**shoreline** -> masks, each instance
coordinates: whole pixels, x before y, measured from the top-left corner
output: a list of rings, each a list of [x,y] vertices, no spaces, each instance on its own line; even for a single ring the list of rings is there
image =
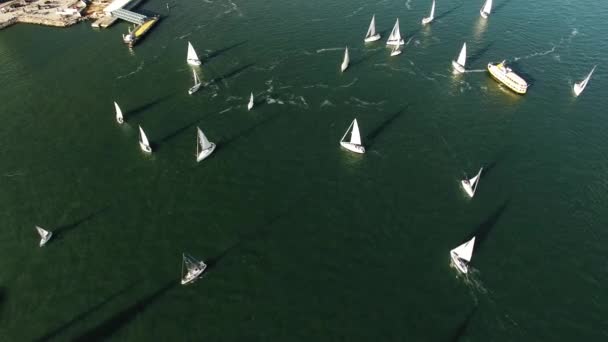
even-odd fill
[[[50,27],[68,27],[90,18],[94,18],[98,13],[94,11],[88,13],[87,10],[90,6],[80,0],[14,0],[0,4],[0,30],[4,29],[18,23],[32,24]]]

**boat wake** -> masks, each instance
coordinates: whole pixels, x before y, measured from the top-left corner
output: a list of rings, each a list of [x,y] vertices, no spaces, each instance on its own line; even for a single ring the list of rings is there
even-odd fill
[[[527,59],[539,56],[544,56],[549,54],[555,52],[557,46],[553,46],[552,48],[546,51],[538,52],[533,53],[525,56],[519,57],[515,57],[514,56],[513,61],[517,61],[525,59]]]
[[[373,106],[381,106],[387,102],[385,101],[375,102],[368,102],[355,97],[351,96],[349,101],[345,101],[345,104],[353,104],[358,107],[362,107],[363,108]]]
[[[360,11],[364,9],[365,6],[362,6],[360,7],[351,13],[345,16],[345,18],[348,18],[353,16],[360,12]]]
[[[465,73],[475,73],[486,72],[486,70],[484,69],[474,69],[472,70],[465,70]]]
[[[117,76],[116,80],[117,79],[122,79],[127,78],[137,73],[143,69],[145,63],[143,60],[138,67],[135,70],[124,75]]]
[[[407,0],[405,3],[405,7],[409,10],[411,10],[411,0]]]
[[[232,107],[233,106],[229,107],[219,112],[219,114],[222,114],[230,111],[234,108]]]
[[[320,105],[321,109],[322,107],[331,106],[336,106],[329,100],[327,99],[323,101]]]
[[[305,86],[301,87],[305,89],[316,88],[323,88],[325,89],[330,87],[326,84],[320,83],[312,85]]]
[[[350,87],[356,83],[357,83],[358,79],[359,78],[355,78],[351,83],[344,85],[338,86],[341,88],[346,88]]]
[[[325,48],[316,50],[316,53],[322,53],[330,51],[343,51],[344,49],[344,47],[336,47],[334,48]]]

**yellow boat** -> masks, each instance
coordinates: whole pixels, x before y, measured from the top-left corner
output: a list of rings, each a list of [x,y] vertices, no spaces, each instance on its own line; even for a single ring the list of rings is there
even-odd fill
[[[527,90],[528,84],[525,80],[513,72],[510,68],[505,65],[505,61],[496,64],[488,63],[487,68],[491,76],[498,81],[504,84],[509,88],[515,92],[519,94],[525,94]]]
[[[145,22],[134,29],[133,31],[126,35],[123,35],[123,41],[131,47],[136,44],[139,39],[144,36],[155,23],[159,20],[159,16],[153,16],[155,17],[148,18]]]

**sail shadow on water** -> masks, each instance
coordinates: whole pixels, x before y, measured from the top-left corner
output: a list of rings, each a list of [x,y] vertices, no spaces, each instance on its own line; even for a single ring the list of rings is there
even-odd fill
[[[475,237],[476,241],[474,248],[474,252],[478,251],[486,240],[491,232],[493,231],[499,220],[509,205],[510,200],[505,200],[505,202],[496,209],[491,215],[478,225],[474,231],[470,234],[468,239]]]
[[[465,336],[468,328],[477,310],[477,306],[474,306],[470,312],[469,312],[465,318],[458,326],[450,336],[449,340],[447,341],[453,342],[457,342],[461,340],[461,338]]]
[[[402,115],[409,106],[409,103],[392,114],[386,119],[382,122],[366,136],[367,146],[371,147],[375,144],[377,136],[392,124],[396,119]]]
[[[217,50],[215,50],[207,54],[203,61],[203,64],[208,61],[225,53],[228,51],[233,49],[248,42],[247,40],[244,40],[228,46]]]
[[[76,228],[84,224],[85,223],[94,219],[104,212],[109,210],[110,206],[108,205],[97,210],[92,212],[87,215],[80,218],[70,223],[59,226],[53,231],[56,239],[61,239],[63,235],[64,235],[72,231]]]

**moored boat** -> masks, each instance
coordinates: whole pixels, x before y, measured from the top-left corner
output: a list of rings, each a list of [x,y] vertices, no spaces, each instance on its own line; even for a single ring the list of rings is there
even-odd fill
[[[505,61],[496,64],[488,63],[487,68],[491,76],[508,87],[510,89],[519,94],[524,94],[527,92],[528,84],[525,80],[515,73],[511,68],[507,67]]]

